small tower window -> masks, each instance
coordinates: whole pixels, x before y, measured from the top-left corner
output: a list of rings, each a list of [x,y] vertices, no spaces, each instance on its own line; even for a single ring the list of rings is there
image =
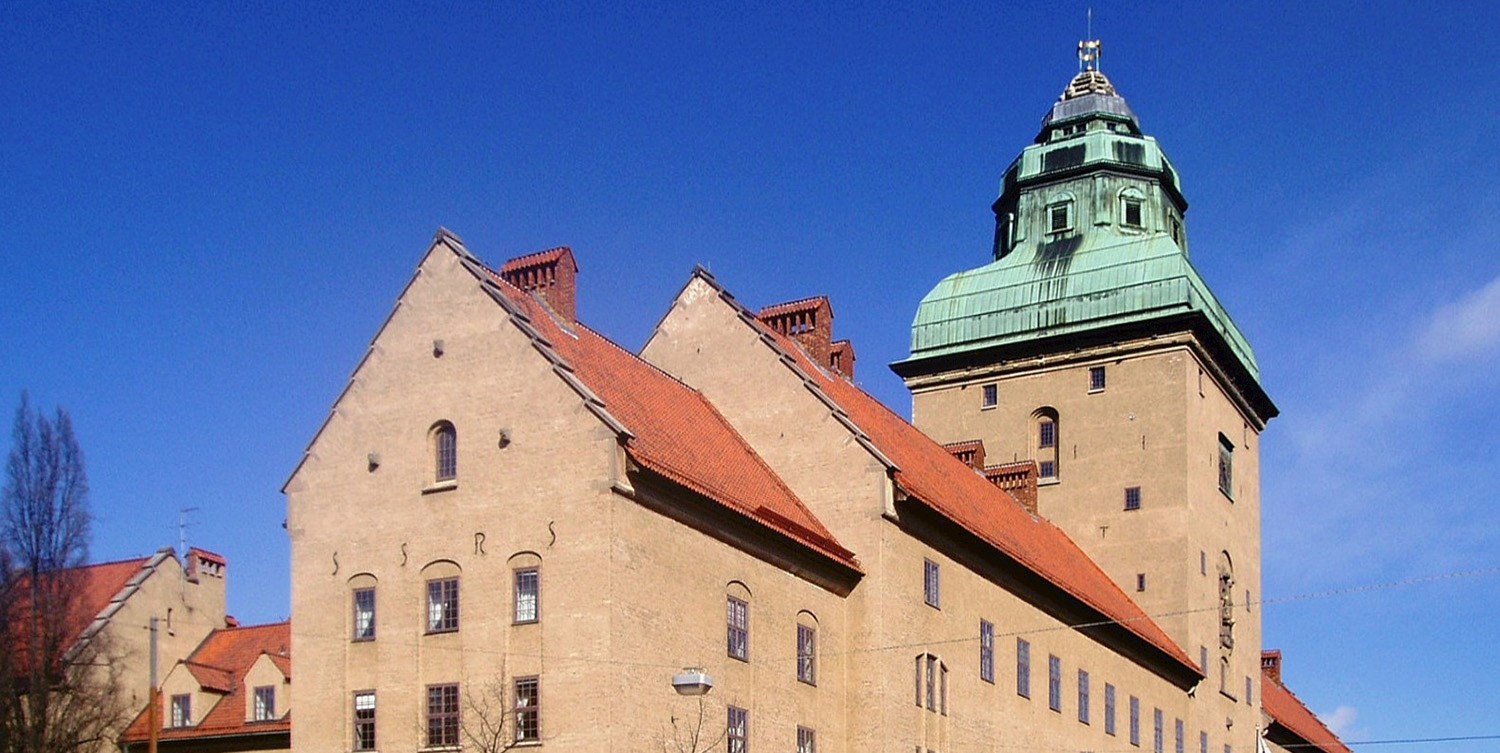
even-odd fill
[[[1099,392],[1104,390],[1106,386],[1106,367],[1102,366],[1090,367],[1089,374],[1089,392]]]
[[[1036,440],[1035,459],[1038,465],[1039,479],[1046,482],[1057,481],[1059,474],[1059,424],[1057,412],[1050,408],[1043,408],[1033,414],[1033,429]]]
[[[435,456],[435,480],[441,482],[455,479],[457,462],[456,453],[456,431],[451,423],[444,421],[434,426],[432,430],[432,437]]]
[[[987,384],[982,386],[982,408],[993,408],[997,406],[998,402],[998,388],[996,384]]]
[[[1072,228],[1072,201],[1064,201],[1049,205],[1048,212],[1049,232],[1054,233],[1064,232]]]
[[[1140,228],[1143,224],[1142,216],[1143,214],[1143,203],[1141,199],[1133,197],[1125,197],[1122,202],[1122,213],[1124,225],[1131,227]]]
[[[1131,487],[1127,487],[1124,491],[1124,508],[1127,512],[1141,509],[1141,489],[1138,485]]]

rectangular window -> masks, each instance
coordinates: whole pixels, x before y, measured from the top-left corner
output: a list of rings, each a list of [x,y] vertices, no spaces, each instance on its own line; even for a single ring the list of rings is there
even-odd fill
[[[982,408],[992,408],[997,406],[998,402],[998,387],[994,384],[987,384],[982,386]]]
[[[816,685],[816,629],[810,626],[799,624],[797,628],[797,676],[799,681],[812,685]]]
[[[1143,205],[1141,199],[1128,197],[1123,200],[1123,221],[1125,226],[1140,228],[1143,224]]]
[[[519,623],[529,623],[536,622],[539,617],[539,570],[535,568],[525,568],[514,571],[514,622]]]
[[[177,694],[170,697],[170,721],[172,727],[183,727],[192,725],[191,708],[191,694]]]
[[[1116,734],[1116,723],[1115,688],[1112,684],[1106,683],[1105,688],[1105,734],[1112,736]]]
[[[1039,448],[1051,448],[1056,446],[1056,422],[1049,420],[1045,420],[1038,423],[1039,431]]]
[[[1140,743],[1140,710],[1139,699],[1132,695],[1129,699],[1129,741],[1131,745],[1139,747]]]
[[[270,721],[276,719],[275,708],[275,686],[260,686],[253,689],[254,710],[254,721]]]
[[[525,677],[515,679],[514,688],[515,742],[540,742],[539,677]]]
[[[1070,229],[1072,225],[1070,216],[1071,202],[1062,202],[1048,207],[1049,217],[1049,232],[1062,232]]]
[[[1055,461],[1049,460],[1044,460],[1039,463],[1039,477],[1045,479],[1056,478],[1057,474]]]
[[[455,577],[427,581],[427,632],[432,633],[457,631],[459,627],[459,579]]]
[[[450,747],[459,745],[459,684],[453,683],[427,686],[426,721],[426,747]]]
[[[1208,733],[1205,731],[1200,732],[1200,753],[1208,753],[1209,747]]]
[[[1176,719],[1174,723],[1174,731],[1175,753],[1185,753],[1185,734],[1184,723],[1182,719]]]
[[[1054,655],[1049,655],[1048,663],[1049,667],[1049,708],[1054,711],[1062,711],[1062,672],[1060,658]]]
[[[1245,701],[1247,705],[1253,705],[1251,697],[1253,688],[1251,677],[1247,676],[1245,679]]]
[[[933,561],[924,559],[924,596],[926,604],[936,608],[940,607],[940,574],[939,565]]]
[[[1017,677],[1016,686],[1018,695],[1028,698],[1030,697],[1030,671],[1029,642],[1021,638],[1017,638]]]
[[[1137,581],[1136,590],[1139,592],[1145,592],[1147,581],[1145,573],[1137,573]]]
[[[730,595],[727,599],[727,652],[730,657],[744,661],[748,661],[748,603]]]
[[[1140,510],[1141,506],[1141,488],[1137,486],[1124,488],[1124,509],[1128,511]]]
[[[354,730],[354,751],[371,751],[376,750],[377,741],[376,734],[376,696],[374,691],[361,691],[354,694],[353,714]]]
[[[984,620],[980,620],[980,676],[983,681],[994,683],[994,624]]]
[[[815,730],[805,727],[799,726],[797,729],[797,753],[816,753],[816,735]]]
[[[1078,717],[1080,722],[1084,724],[1090,724],[1089,675],[1087,671],[1079,669],[1078,674]]]
[[[728,719],[726,736],[728,753],[748,753],[748,711],[731,705],[728,709]]]
[[[1232,488],[1233,445],[1222,433],[1219,437],[1220,442],[1219,447],[1218,480],[1219,489],[1226,495],[1233,497]]]
[[[1106,369],[1103,365],[1089,368],[1089,392],[1096,392],[1103,391],[1106,386]]]
[[[1153,712],[1154,734],[1153,741],[1154,745],[1153,749],[1155,753],[1164,753],[1164,726],[1163,713],[1161,709],[1157,708]]]
[[[374,588],[362,588],[353,591],[354,610],[353,629],[353,640],[373,640],[375,636],[375,597],[376,593]]]

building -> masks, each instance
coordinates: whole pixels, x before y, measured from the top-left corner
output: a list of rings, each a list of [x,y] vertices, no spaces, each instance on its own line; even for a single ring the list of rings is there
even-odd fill
[[[705,270],[695,270],[637,356],[576,321],[579,268],[570,249],[553,249],[487,267],[454,235],[441,229],[286,486],[293,559],[293,639],[304,684],[291,746],[298,751],[495,747],[483,739],[566,750],[690,749],[951,752],[1002,749],[1254,751],[1280,727],[1335,752],[1336,737],[1311,739],[1304,719],[1261,674],[1257,435],[1275,414],[1247,343],[1186,258],[1185,206],[1174,170],[1097,67],[1097,43],[1088,42],[1081,70],[1003,182],[992,263],[944,280],[918,309],[912,357],[894,365],[913,389],[915,427],[854,385],[854,345],[833,338],[833,304],[821,296],[751,310]],[[715,687],[695,701],[674,688],[707,673]]]
[[[210,631],[225,624],[225,590],[226,562],[222,556],[202,549],[188,549],[184,564],[169,547],[150,556],[88,565],[43,576],[66,591],[66,612],[55,624],[67,638],[62,660],[90,665],[90,681],[101,692],[94,702],[118,702],[121,716],[115,729],[105,730],[100,752],[115,750],[114,741],[135,709],[143,707],[150,693],[150,625],[152,617],[158,618],[157,646],[159,661],[169,664],[187,656]],[[31,607],[24,597],[26,586],[23,582],[20,609],[8,624],[7,649],[24,655]]]
[[[290,749],[291,669],[289,622],[252,626],[231,625],[212,631],[192,653],[171,666],[160,682],[158,749],[164,753],[220,753]],[[148,750],[151,733],[150,707],[143,707],[120,738],[120,750],[125,753]]]

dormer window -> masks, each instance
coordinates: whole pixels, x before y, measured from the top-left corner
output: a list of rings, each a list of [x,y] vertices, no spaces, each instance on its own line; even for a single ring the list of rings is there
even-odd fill
[[[1061,233],[1072,229],[1072,200],[1066,200],[1049,205],[1048,210],[1048,233]]]
[[[254,721],[271,721],[276,719],[275,706],[275,688],[271,686],[261,686],[254,688]]]
[[[1122,220],[1124,225],[1128,227],[1139,228],[1143,226],[1143,202],[1140,198],[1131,196],[1122,197]]]

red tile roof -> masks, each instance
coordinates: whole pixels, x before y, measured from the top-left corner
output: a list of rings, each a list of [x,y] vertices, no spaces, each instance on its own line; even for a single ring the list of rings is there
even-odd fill
[[[106,618],[105,611],[117,597],[121,597],[132,579],[153,562],[153,556],[94,564],[43,574],[43,584],[54,584],[73,594],[67,599],[69,612],[62,616],[58,635],[65,636],[61,650],[66,651],[75,645],[95,621]],[[8,633],[5,642],[11,650],[17,653],[23,666],[18,667],[18,671],[26,672],[29,652],[26,647],[32,644],[25,628],[31,624],[30,577],[25,575],[17,583],[18,599],[14,605],[15,615],[5,627]]]
[[[819,308],[826,308],[831,311],[831,301],[825,296],[816,296],[807,298],[780,303],[765,307],[758,312],[757,317],[765,318],[777,316],[795,312],[815,310]]]
[[[1077,599],[1118,623],[1186,667],[1202,675],[1203,671],[1077,544],[1051,522],[1028,513],[1014,498],[952,455],[949,451],[848,380],[814,364],[794,340],[776,333],[753,317],[745,317],[782,349],[793,355],[800,372],[812,379],[868,438],[872,446],[896,467],[895,482],[913,497],[959,525]]]
[[[278,694],[278,719],[271,721],[248,721],[245,676],[262,655],[266,655],[290,679],[290,622],[214,630],[182,664],[206,690],[223,694],[216,704],[204,714],[198,723],[190,727],[161,729],[159,737],[163,740],[283,733],[290,730],[290,714],[279,705],[285,702],[283,694]],[[149,738],[148,707],[138,714],[121,737],[121,742],[139,742]]]
[[[1273,722],[1326,753],[1353,753],[1299,698],[1285,686],[1263,673],[1261,680],[1262,706]]]
[[[502,274],[528,267],[553,263],[566,257],[573,265],[576,272],[576,262],[570,248],[566,246],[560,246],[554,248],[514,258],[507,261],[500,270]]]
[[[190,547],[189,550],[190,555],[195,555],[207,561],[223,566],[227,566],[227,560],[223,555],[207,550],[196,547]]]
[[[470,260],[525,317],[530,327],[565,364],[554,369],[573,376],[602,403],[602,409],[627,432],[625,450],[639,465],[703,495],[857,572],[861,569],[853,553],[844,548],[703,395],[582,324],[573,322],[565,330],[534,297],[507,283],[501,276],[470,256]]]

